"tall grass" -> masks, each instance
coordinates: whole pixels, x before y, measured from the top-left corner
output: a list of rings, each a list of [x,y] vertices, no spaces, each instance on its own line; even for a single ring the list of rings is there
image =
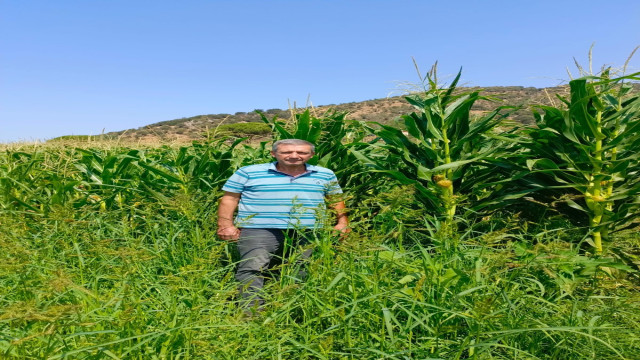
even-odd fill
[[[285,264],[280,278],[267,282],[268,307],[262,316],[249,320],[242,319],[234,304],[233,252],[229,244],[215,240],[212,230],[185,216],[173,216],[171,221],[151,207],[144,210],[132,209],[138,222],[136,232],[115,212],[92,214],[74,221],[65,221],[67,214],[51,213],[50,217],[28,222],[2,215],[3,225],[11,230],[2,233],[2,291],[0,323],[0,350],[5,358],[118,358],[137,359],[162,358],[259,359],[296,358],[322,359],[387,358],[404,359],[427,358],[482,358],[539,359],[630,358],[637,352],[638,291],[623,279],[612,281],[593,259],[582,258],[562,241],[547,239],[544,245],[532,245],[526,234],[509,234],[507,243],[504,234],[470,234],[459,251],[437,246],[400,244],[375,231],[355,234],[349,241],[338,245],[330,232],[316,234],[316,250],[308,265],[310,276],[303,284],[286,275],[295,272]]]

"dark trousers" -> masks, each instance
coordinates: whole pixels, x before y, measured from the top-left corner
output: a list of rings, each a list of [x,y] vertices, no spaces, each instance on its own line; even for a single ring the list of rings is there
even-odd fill
[[[239,287],[241,307],[248,308],[264,304],[261,292],[264,285],[265,273],[272,266],[281,262],[293,249],[285,249],[285,239],[289,238],[293,240],[292,244],[294,248],[308,246],[311,232],[277,229],[263,229],[243,228],[237,244],[241,259],[237,269],[235,278],[240,283]],[[300,255],[297,265],[311,256],[313,249],[307,248]],[[302,281],[306,276],[306,272],[301,269],[296,276]]]

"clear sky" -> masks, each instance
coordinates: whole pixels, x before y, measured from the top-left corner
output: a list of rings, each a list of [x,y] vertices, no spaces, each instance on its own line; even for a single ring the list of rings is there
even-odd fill
[[[198,115],[288,107],[289,101],[303,107],[309,98],[314,106],[365,100],[400,94],[401,82],[418,82],[411,57],[426,71],[437,59],[441,78],[451,78],[462,66],[464,84],[476,86],[555,86],[567,80],[566,68],[574,71],[573,58],[586,65],[589,48],[594,42],[594,68],[606,64],[621,66],[640,41],[640,1],[636,0],[526,0],[387,1],[373,0],[253,0],[249,1],[181,0],[1,0],[0,5],[0,142],[46,139],[62,135],[94,134],[140,127],[155,122]],[[640,50],[630,63],[631,70],[640,71]]]

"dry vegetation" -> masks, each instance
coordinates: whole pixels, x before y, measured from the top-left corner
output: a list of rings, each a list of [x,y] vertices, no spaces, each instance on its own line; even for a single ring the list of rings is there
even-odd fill
[[[260,116],[254,111],[231,114],[214,114],[202,115],[159,122],[135,129],[130,129],[106,134],[107,136],[140,143],[175,142],[183,143],[201,139],[214,128],[221,124],[227,124],[251,122],[260,122]],[[566,93],[566,87],[542,88],[515,86],[508,87],[491,87],[483,88],[483,95],[493,100],[479,100],[472,109],[472,114],[478,116],[494,108],[496,104],[520,107],[521,109],[510,115],[513,120],[526,124],[533,124],[533,118],[530,105],[553,105],[558,102],[554,94],[561,93]],[[323,105],[315,107],[312,111],[318,116],[330,110],[345,111],[349,113],[348,117],[355,120],[370,122],[379,122],[383,124],[398,125],[399,116],[412,111],[412,106],[405,101],[404,96],[392,97],[340,104]],[[290,118],[291,110],[273,109],[263,111],[267,117]],[[460,91],[474,90],[478,88],[464,88]]]

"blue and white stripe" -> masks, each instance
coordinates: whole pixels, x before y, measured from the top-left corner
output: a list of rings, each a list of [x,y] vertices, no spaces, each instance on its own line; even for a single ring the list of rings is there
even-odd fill
[[[342,193],[335,174],[330,170],[322,167],[306,164],[307,172],[295,177],[279,172],[274,163],[270,163],[246,166],[235,172],[223,186],[222,190],[241,194],[236,221],[236,226],[243,228],[276,228],[280,229],[295,228],[311,228],[315,226],[317,221],[322,219],[325,207],[325,196]]]

